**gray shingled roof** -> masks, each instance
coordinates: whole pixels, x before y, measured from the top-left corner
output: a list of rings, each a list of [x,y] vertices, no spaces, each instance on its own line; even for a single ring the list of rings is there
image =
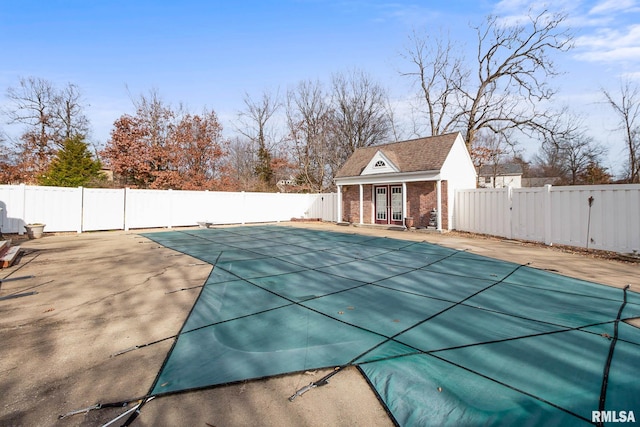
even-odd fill
[[[399,168],[400,172],[411,172],[440,170],[444,163],[459,133],[459,132],[442,135],[367,147],[357,149],[347,160],[336,174],[336,178],[359,176],[369,163],[375,154],[380,151]]]
[[[498,165],[496,169],[497,175],[521,175],[523,172],[522,165],[517,163],[506,163]],[[483,165],[479,171],[479,176],[493,176],[494,172],[494,165]]]

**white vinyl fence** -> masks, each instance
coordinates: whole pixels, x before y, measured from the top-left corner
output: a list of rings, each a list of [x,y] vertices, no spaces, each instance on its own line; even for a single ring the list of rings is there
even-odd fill
[[[191,226],[203,221],[218,224],[236,224],[287,221],[293,218],[320,218],[326,221],[337,221],[337,193],[307,194],[118,189],[69,188],[16,185],[0,185],[0,231],[4,233],[25,233],[24,225],[30,223],[44,223],[48,232],[112,230],[138,228]],[[454,229],[508,238],[628,253],[640,250],[640,184],[624,185],[581,186],[526,188],[477,189],[456,191],[454,214]]]
[[[293,218],[320,218],[327,221],[337,221],[337,195],[333,193],[311,194],[189,191],[159,190],[72,188],[17,185],[0,185],[0,230],[4,233],[24,233],[24,225],[31,223],[44,223],[48,232],[111,230],[137,228],[192,226],[202,221],[214,224],[238,224],[262,222],[288,221]]]
[[[571,186],[558,187],[481,189],[457,190],[456,195],[454,213],[454,223],[457,230],[493,235],[507,238],[543,242],[549,245],[557,244],[627,253],[640,250],[640,184],[623,185]]]

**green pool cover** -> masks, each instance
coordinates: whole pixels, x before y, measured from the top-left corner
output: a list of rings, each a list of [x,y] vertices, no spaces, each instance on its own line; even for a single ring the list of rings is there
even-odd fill
[[[215,265],[149,393],[154,396],[319,368],[357,366],[386,407],[394,422],[401,426],[444,425],[593,425],[593,411],[632,411],[640,418],[640,330],[618,320],[640,317],[640,294],[422,242],[269,225],[142,234],[157,243]]]

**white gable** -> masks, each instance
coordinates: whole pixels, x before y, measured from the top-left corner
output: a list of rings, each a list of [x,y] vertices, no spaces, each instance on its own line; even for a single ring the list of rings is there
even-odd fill
[[[447,156],[441,170],[442,174],[442,178],[450,182],[456,182],[456,187],[467,189],[475,188],[476,184],[476,170],[463,138],[459,133]]]
[[[390,161],[381,151],[377,151],[368,164],[364,169],[360,175],[368,175],[399,172],[399,168]]]

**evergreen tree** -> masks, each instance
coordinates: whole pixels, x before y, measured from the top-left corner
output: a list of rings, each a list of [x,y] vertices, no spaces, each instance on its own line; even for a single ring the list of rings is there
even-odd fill
[[[40,185],[71,187],[84,186],[99,179],[100,177],[101,164],[99,160],[94,159],[87,145],[84,141],[84,137],[80,135],[75,135],[65,140],[62,147],[53,159],[45,175],[39,178]]]

